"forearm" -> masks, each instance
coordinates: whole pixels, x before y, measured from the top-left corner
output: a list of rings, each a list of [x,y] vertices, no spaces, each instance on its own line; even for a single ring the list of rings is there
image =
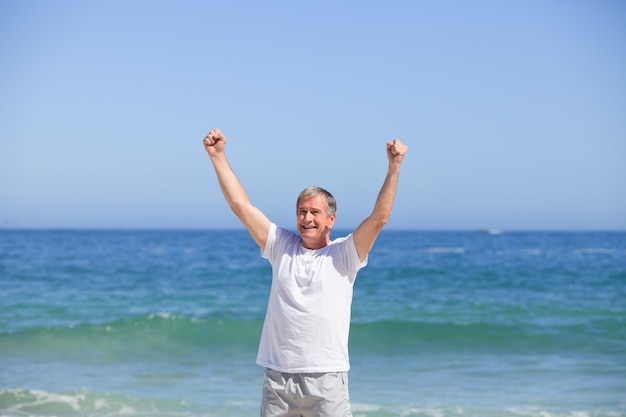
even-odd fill
[[[231,167],[224,153],[219,153],[219,154],[209,156],[212,162],[218,179],[219,184],[225,199],[235,214],[239,217],[241,208],[245,204],[249,204],[248,198],[244,188],[239,181]]]
[[[389,165],[385,179],[377,198],[370,218],[378,224],[382,228],[387,222],[391,214],[393,205],[395,198],[399,176],[400,167],[396,164],[389,164]]]
[[[397,139],[395,139],[391,142],[387,142],[387,151],[389,164],[385,180],[376,200],[372,213],[356,229],[353,236],[358,256],[361,261],[365,260],[383,226],[387,223],[390,217],[397,189],[400,167],[401,163],[408,149],[409,148]]]

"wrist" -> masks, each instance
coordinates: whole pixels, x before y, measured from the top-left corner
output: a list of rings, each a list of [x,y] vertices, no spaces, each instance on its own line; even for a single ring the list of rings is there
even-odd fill
[[[393,173],[399,173],[400,169],[400,163],[390,161],[388,167],[388,172]]]

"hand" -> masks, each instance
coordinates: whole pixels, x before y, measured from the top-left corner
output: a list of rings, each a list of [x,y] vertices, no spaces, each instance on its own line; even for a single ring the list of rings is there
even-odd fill
[[[402,143],[399,139],[395,139],[391,142],[387,142],[387,153],[388,159],[390,164],[393,164],[399,166],[401,163],[408,150],[408,147]]]
[[[213,156],[224,151],[224,149],[226,142],[226,137],[222,134],[220,130],[216,128],[210,131],[205,137],[203,141],[205,149],[209,156]]]

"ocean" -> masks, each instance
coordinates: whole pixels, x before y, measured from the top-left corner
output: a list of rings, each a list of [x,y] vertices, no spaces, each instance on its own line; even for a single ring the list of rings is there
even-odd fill
[[[611,417],[626,416],[626,232],[454,232],[384,230],[370,254],[368,266],[359,272],[355,285],[350,343],[350,393],[354,417]],[[254,363],[270,286],[270,268],[245,230],[181,231],[105,230],[4,230],[0,230],[0,416],[258,416],[263,370]]]

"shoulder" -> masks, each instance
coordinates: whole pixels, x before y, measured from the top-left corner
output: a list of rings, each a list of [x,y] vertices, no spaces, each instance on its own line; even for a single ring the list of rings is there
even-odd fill
[[[278,240],[287,242],[291,244],[296,244],[301,242],[300,236],[294,232],[278,226],[274,225],[274,237]]]
[[[356,245],[354,240],[354,236],[352,233],[342,237],[336,238],[330,243],[329,247],[333,247],[337,251],[343,254],[349,258],[355,257],[358,261],[358,254],[356,249]]]
[[[264,249],[262,252],[262,256],[266,258],[271,259],[277,254],[291,251],[301,243],[299,235],[284,228],[280,227],[273,223],[271,223],[267,241]]]
[[[351,233],[345,236],[335,238],[330,242],[329,246],[332,246],[343,247],[347,245],[354,244],[353,234]]]
[[[331,252],[329,253],[333,260],[335,267],[342,275],[349,276],[352,282],[356,276],[356,272],[367,265],[367,257],[362,262],[359,258],[354,241],[353,234],[348,234],[350,235],[334,239],[328,247]]]

